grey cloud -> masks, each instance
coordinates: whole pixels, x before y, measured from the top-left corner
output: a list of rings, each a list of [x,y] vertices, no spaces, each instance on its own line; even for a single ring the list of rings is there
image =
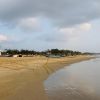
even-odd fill
[[[70,26],[77,24],[84,23],[82,22],[87,22],[95,19],[100,18],[100,0],[0,0],[0,20],[3,22],[7,23],[11,22],[15,22],[20,19],[25,18],[31,17],[42,16],[49,18],[52,22],[54,24],[61,27]]]

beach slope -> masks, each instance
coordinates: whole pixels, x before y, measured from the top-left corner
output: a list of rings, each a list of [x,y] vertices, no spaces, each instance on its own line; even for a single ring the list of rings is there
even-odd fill
[[[47,79],[49,75],[56,71],[57,70],[67,65],[78,62],[85,60],[88,60],[92,58],[91,56],[78,56],[57,58],[48,58],[40,56],[35,56],[37,57],[15,58],[0,58],[0,100],[47,100],[47,97],[44,90],[43,81]]]

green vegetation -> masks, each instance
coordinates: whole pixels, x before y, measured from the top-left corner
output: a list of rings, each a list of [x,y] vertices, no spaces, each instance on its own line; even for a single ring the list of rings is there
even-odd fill
[[[72,55],[70,56],[78,55],[82,54],[82,53],[78,51],[66,50],[53,49],[39,52],[40,51],[29,50],[25,50],[21,49],[23,50],[11,49],[5,49],[5,52],[2,54],[7,55],[15,55],[19,54],[26,55],[42,55],[47,56],[52,55],[59,56],[57,55],[62,56],[69,56]]]

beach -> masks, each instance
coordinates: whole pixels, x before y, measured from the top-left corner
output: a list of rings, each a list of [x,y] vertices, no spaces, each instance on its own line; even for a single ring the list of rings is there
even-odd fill
[[[4,57],[6,58],[1,57],[0,60],[0,100],[48,100],[48,97],[46,96],[43,84],[44,80],[46,80],[48,77],[50,75],[57,70],[67,65],[75,63],[82,61],[91,59],[93,57],[85,55],[80,55],[82,56],[73,56],[58,58],[49,58],[41,56],[29,57],[15,58],[11,57]]]

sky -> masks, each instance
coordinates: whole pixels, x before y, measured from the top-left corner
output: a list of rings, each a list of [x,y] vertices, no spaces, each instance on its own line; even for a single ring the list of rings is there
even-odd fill
[[[40,51],[41,50],[52,49],[50,48],[66,49],[82,51],[96,52],[100,52],[100,0],[0,0],[0,49],[6,49],[10,48],[11,49],[31,49]]]

